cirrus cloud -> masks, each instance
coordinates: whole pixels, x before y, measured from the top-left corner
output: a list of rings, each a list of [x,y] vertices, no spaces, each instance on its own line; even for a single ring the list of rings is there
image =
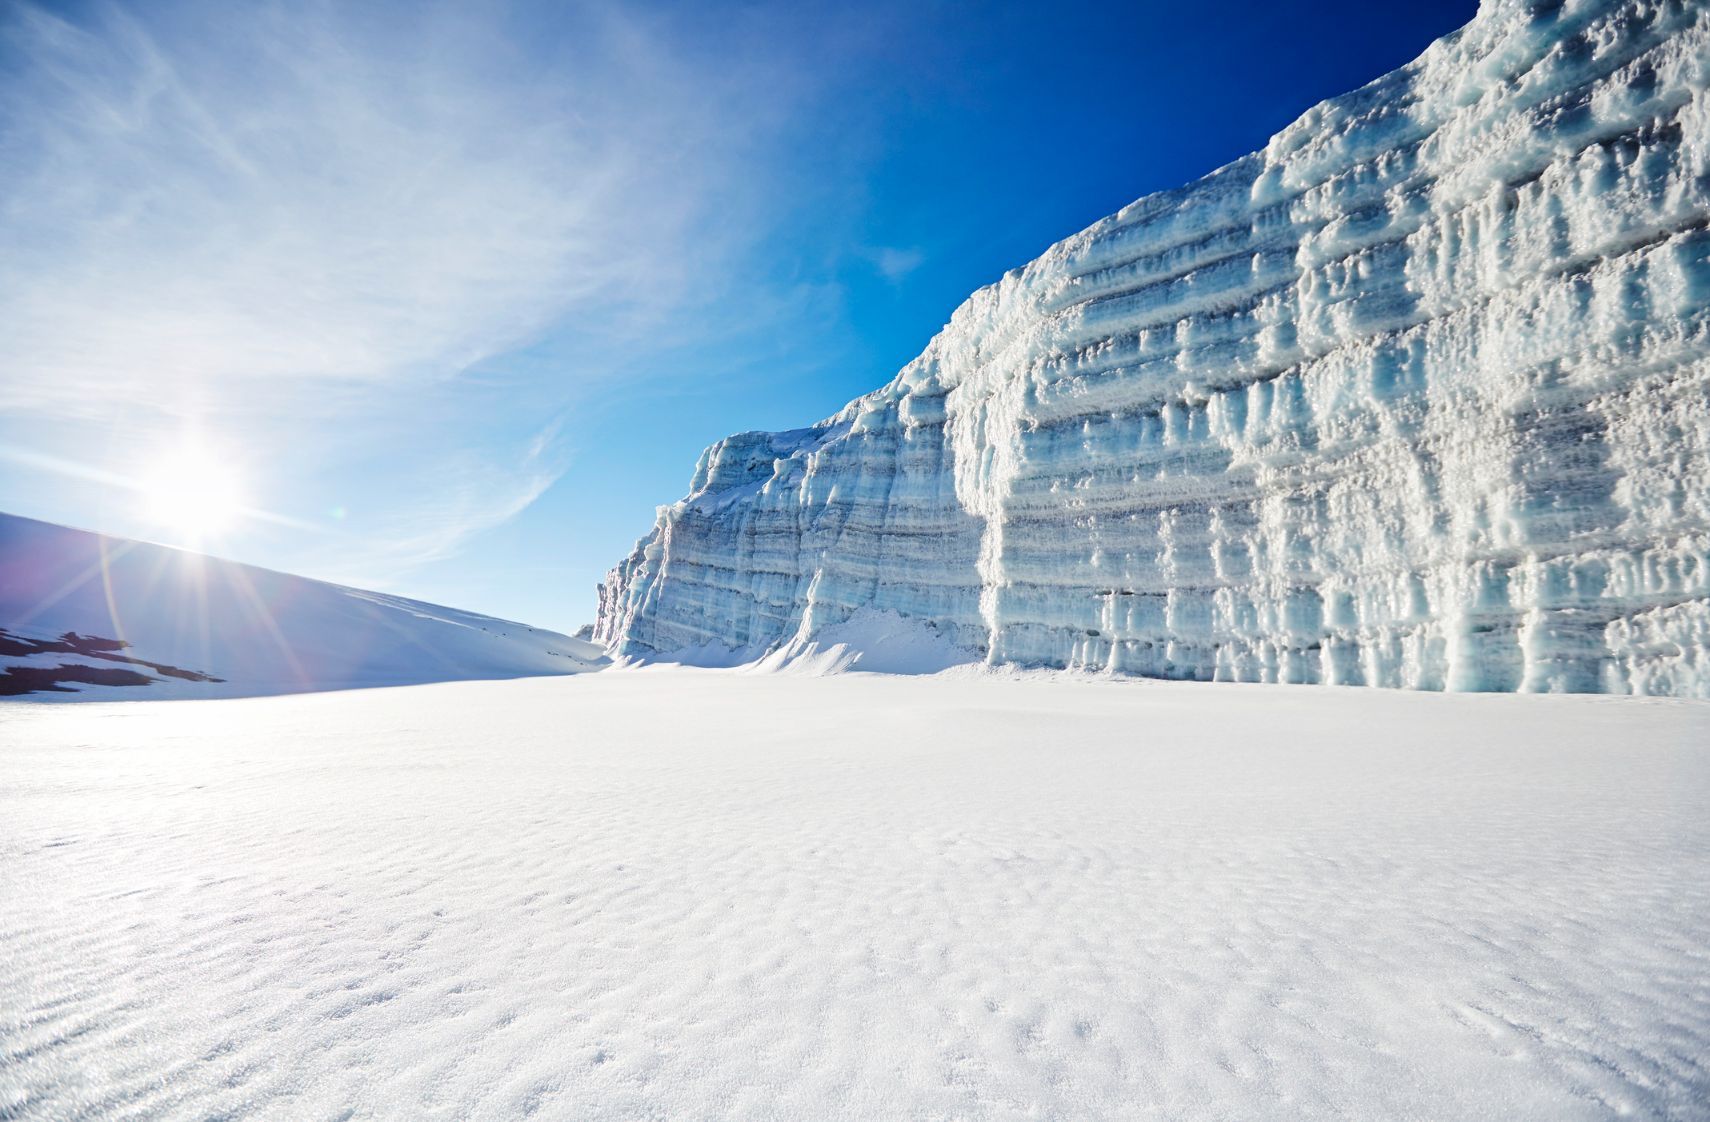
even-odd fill
[[[75,448],[169,441],[183,424],[215,428],[260,461],[311,458],[329,474],[391,473],[399,500],[366,528],[385,565],[444,556],[466,538],[526,508],[565,464],[542,427],[612,369],[596,357],[507,391],[486,366],[554,330],[620,347],[669,317],[743,242],[742,218],[757,204],[742,161],[779,121],[780,89],[799,79],[786,60],[755,57],[731,67],[698,51],[667,18],[591,5],[535,10],[449,6],[170,2],[146,5],[107,4],[67,15],[24,3],[0,17],[0,440],[27,447],[33,433],[56,433],[41,462]]]

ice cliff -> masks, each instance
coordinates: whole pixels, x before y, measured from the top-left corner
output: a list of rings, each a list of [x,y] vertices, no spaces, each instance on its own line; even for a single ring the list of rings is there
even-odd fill
[[[992,662],[1093,668],[1164,677],[1474,690],[1599,691],[1710,697],[1710,4],[1491,0],[1471,23],[1396,72],[1310,110],[1265,147],[1188,186],[1145,197],[974,294],[895,380],[808,429],[730,436],[702,454],[687,498],[660,510],[655,528],[601,586],[597,635],[625,654],[652,654],[711,644],[762,650],[801,640],[867,609],[913,617]]]

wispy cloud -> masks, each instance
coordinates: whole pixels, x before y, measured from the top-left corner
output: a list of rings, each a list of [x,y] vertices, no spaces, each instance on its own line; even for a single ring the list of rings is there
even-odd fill
[[[419,498],[379,529],[385,557],[430,559],[528,506],[563,468],[543,418],[603,369],[597,364],[565,369],[473,424],[465,411],[476,368],[564,323],[616,342],[669,316],[737,235],[723,217],[741,210],[741,158],[776,114],[769,107],[788,67],[719,67],[675,41],[668,25],[590,5],[530,13],[529,34],[517,34],[518,13],[479,6],[171,3],[104,6],[76,19],[21,3],[0,18],[0,307],[0,425],[37,418],[109,432],[210,423],[265,455],[312,454],[348,465],[391,464],[420,477]],[[408,427],[392,415],[401,396],[411,396]]]
[[[926,260],[926,254],[920,248],[880,246],[867,248],[862,254],[879,274],[892,283],[898,282],[920,267]]]
[[[473,536],[506,523],[531,505],[558,477],[560,469],[536,457],[525,457],[523,463],[497,464],[459,453],[417,479],[421,500],[395,509],[384,520],[385,532],[374,536],[358,551],[337,538],[313,543],[318,551],[308,554],[318,574],[328,579],[366,586],[387,585],[401,572],[450,556]]]

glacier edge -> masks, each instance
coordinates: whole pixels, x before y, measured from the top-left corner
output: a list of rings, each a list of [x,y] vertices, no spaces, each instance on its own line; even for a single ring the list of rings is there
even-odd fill
[[[1185,187],[1144,197],[972,295],[894,380],[807,429],[730,436],[702,454],[687,499],[660,509],[655,527],[601,585],[597,636],[622,654],[647,656],[710,643],[761,650],[801,642],[868,609],[921,619],[988,661],[1181,678],[1470,690],[1601,691],[1710,697],[1710,9],[1691,2],[1488,0],[1475,19],[1399,70],[1310,110],[1259,150]]]

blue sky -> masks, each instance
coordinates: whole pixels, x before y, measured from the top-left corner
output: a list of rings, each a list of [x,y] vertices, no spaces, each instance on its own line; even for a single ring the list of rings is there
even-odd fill
[[[1399,66],[1474,14],[1474,2],[1375,5],[1366,0],[1096,4],[255,4],[153,1],[0,6],[0,510],[134,537],[187,542],[157,501],[186,471],[241,494],[246,515],[195,541],[212,553],[565,629],[592,618],[594,583],[650,527],[654,506],[680,498],[701,448],[729,432],[808,424],[885,381],[926,343],[967,293],[1138,196],[1190,180],[1256,147],[1309,106]]]

